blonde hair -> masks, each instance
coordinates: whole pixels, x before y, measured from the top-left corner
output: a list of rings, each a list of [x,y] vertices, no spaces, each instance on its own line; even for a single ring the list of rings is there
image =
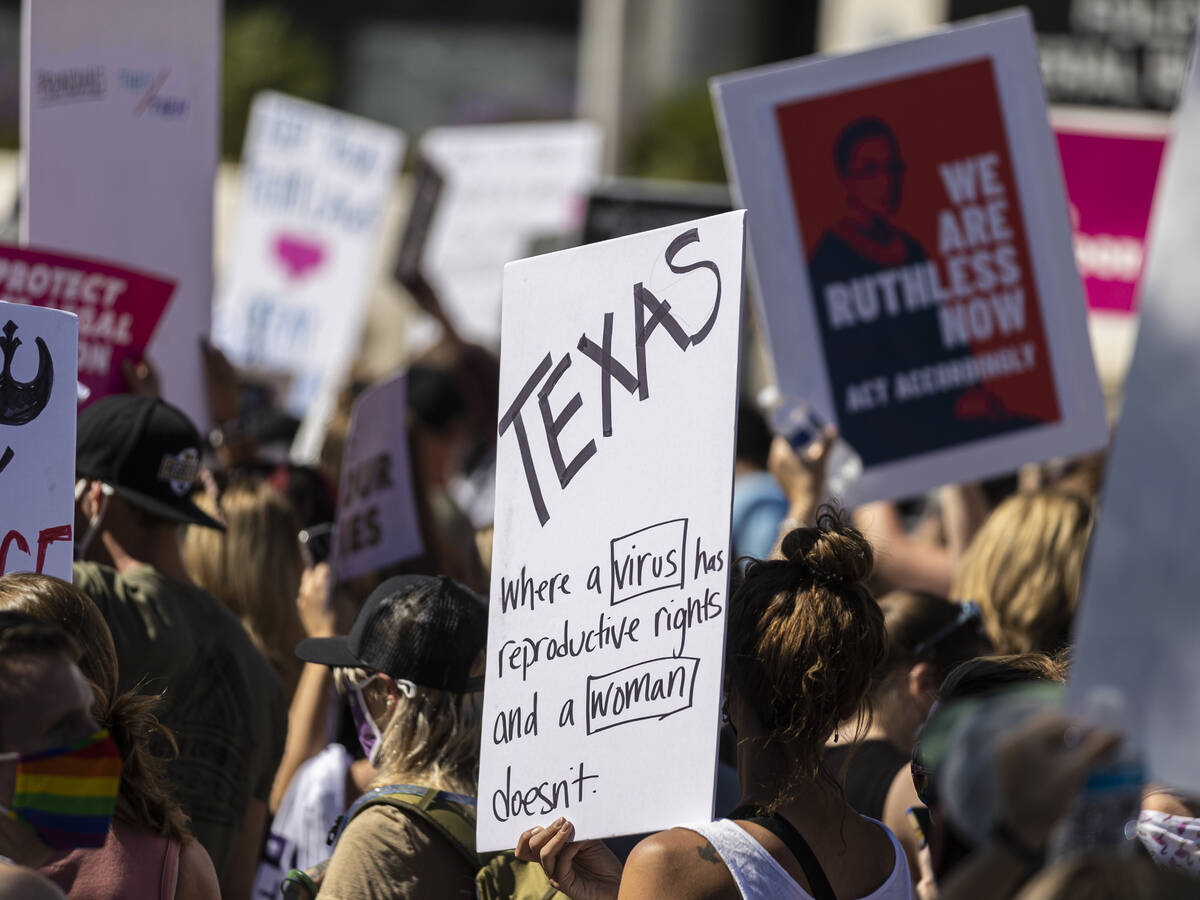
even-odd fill
[[[1102,853],[1090,853],[1066,858],[1042,871],[1029,882],[1017,896],[1017,900],[1183,900],[1196,897],[1198,883],[1184,875],[1162,869],[1151,860],[1143,857],[1125,859]]]
[[[391,717],[381,732],[381,745],[376,761],[377,774],[371,787],[400,783],[410,783],[471,796],[476,795],[482,715],[482,692],[460,694],[414,685],[410,696],[405,690],[400,693]],[[335,682],[340,693],[346,694],[352,685],[360,685],[375,673],[363,669],[335,667]],[[472,675],[483,674],[484,654],[480,655],[471,671]]]
[[[293,511],[285,496],[264,481],[246,479],[232,482],[216,505],[208,495],[198,495],[195,502],[209,514],[225,519],[226,533],[198,526],[187,527],[183,550],[185,564],[191,578],[237,616],[278,677],[289,699],[293,693],[303,664],[295,657],[294,646],[305,637],[296,602],[303,568],[298,539],[299,528]]]
[[[993,511],[964,554],[953,587],[954,598],[979,604],[985,629],[997,653],[1057,652],[1067,646],[1078,597],[1083,561],[1092,523],[1092,503],[1074,493],[1054,490],[1013,495]]]

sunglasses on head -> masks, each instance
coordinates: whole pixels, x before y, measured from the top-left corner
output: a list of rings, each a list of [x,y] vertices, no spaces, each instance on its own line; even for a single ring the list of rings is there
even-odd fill
[[[981,618],[981,611],[978,605],[970,600],[960,603],[961,608],[955,617],[913,648],[914,657],[919,658],[925,655],[939,644],[969,624],[978,624]]]

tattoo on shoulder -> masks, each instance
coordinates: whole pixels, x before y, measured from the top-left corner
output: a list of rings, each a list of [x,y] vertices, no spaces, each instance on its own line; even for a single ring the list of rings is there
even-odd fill
[[[697,847],[698,856],[704,861],[715,864],[722,864],[723,862],[720,856],[711,843],[706,840],[701,847]]]

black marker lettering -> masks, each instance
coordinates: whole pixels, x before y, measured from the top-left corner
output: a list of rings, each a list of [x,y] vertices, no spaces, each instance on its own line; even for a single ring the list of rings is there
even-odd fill
[[[612,436],[611,410],[612,406],[610,381],[615,378],[631,395],[638,391],[639,381],[625,366],[611,356],[613,315],[610,311],[604,315],[602,346],[598,347],[584,333],[581,337],[577,347],[585,356],[597,363],[601,370],[602,434],[606,437]]]
[[[645,348],[650,337],[661,323],[680,349],[685,351],[690,343],[690,337],[675,318],[670,313],[670,304],[666,301],[660,301],[639,281],[634,287],[634,297],[637,377],[638,381],[639,399],[645,401],[649,396],[646,367]],[[645,322],[645,312],[648,308],[651,314],[649,321]]]
[[[512,404],[500,419],[497,433],[502,436],[511,424],[514,427],[525,473],[533,504],[541,525],[545,525],[550,517],[542,495],[531,453],[527,434],[521,414],[521,410],[552,365],[552,356],[548,353],[518,393]]]
[[[571,418],[578,412],[582,405],[581,395],[576,392],[557,417],[550,410],[549,395],[571,364],[570,355],[564,355],[546,381],[538,393],[538,402],[551,455],[561,487],[565,489],[578,471],[596,452],[595,440],[590,440],[574,458],[569,465],[564,462],[559,436]]]
[[[690,343],[695,346],[704,340],[715,325],[720,306],[722,288],[720,271],[712,260],[702,260],[688,265],[678,266],[674,265],[674,259],[678,252],[689,245],[700,241],[697,228],[693,228],[675,238],[668,247],[665,253],[665,259],[670,270],[677,274],[684,274],[701,268],[711,270],[716,280],[716,291],[711,312],[704,325],[690,337]]]

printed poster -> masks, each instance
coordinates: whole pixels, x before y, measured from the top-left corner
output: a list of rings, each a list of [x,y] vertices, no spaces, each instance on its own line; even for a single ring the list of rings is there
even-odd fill
[[[0,301],[64,310],[78,316],[78,379],[87,389],[87,398],[80,401],[79,410],[103,397],[128,391],[122,364],[140,362],[175,289],[175,282],[147,273],[92,260],[0,245]]]
[[[68,312],[0,301],[0,575],[12,572],[39,572],[71,581],[75,492],[77,317]]]
[[[738,372],[744,211],[738,211],[511,263],[505,268],[495,528],[480,769],[477,846],[482,851],[514,847],[522,830],[567,816],[581,839],[654,831],[688,821],[710,821],[713,811],[726,610],[731,562],[728,556]]]
[[[1106,439],[1102,405],[1086,330],[1083,299],[1073,259],[1057,157],[1046,119],[1028,16],[1018,14],[863,53],[787,64],[714,80],[714,93],[723,121],[727,158],[742,200],[753,212],[749,225],[763,311],[782,394],[804,400],[839,427],[842,438],[862,457],[864,473],[847,502],[907,496],[951,481],[967,481],[1014,470],[1025,462],[1094,449]]]

